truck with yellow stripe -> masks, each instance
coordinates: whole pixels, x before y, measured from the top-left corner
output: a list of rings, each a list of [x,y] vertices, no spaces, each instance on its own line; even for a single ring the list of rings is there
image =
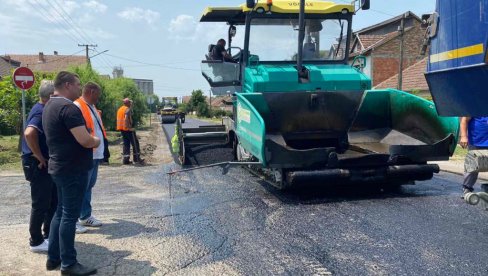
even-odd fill
[[[447,116],[488,116],[488,2],[484,0],[455,0],[443,1],[437,0],[435,13],[422,19],[428,20],[429,26],[430,50],[426,78],[437,109],[440,115]]]

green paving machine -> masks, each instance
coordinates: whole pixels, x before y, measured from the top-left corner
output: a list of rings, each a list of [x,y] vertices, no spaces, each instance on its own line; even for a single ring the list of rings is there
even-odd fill
[[[366,61],[364,57],[349,58],[352,19],[358,8],[369,9],[369,1],[346,4],[317,0],[261,0],[247,2],[238,7],[226,7],[206,8],[200,22],[219,22],[228,24],[227,50],[232,59],[213,60],[211,51],[201,65],[203,74],[215,95],[232,94],[234,114],[231,118],[224,118],[221,125],[184,128],[177,122],[176,130],[180,163],[186,164],[188,148],[210,144],[225,144],[233,148],[235,160],[225,163],[249,166],[264,175],[269,182],[280,189],[311,183],[324,185],[332,183],[370,182],[400,185],[431,179],[439,170],[438,166],[427,161],[448,160],[456,146],[459,125],[458,118],[439,117],[433,103],[406,92],[391,89],[371,90],[371,79],[362,72]],[[242,47],[234,47],[234,41],[240,42]]]

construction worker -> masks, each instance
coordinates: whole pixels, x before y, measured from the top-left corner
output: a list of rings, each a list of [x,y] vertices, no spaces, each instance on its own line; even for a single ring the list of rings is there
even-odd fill
[[[133,162],[141,164],[144,160],[140,158],[140,153],[139,142],[133,127],[132,112],[132,101],[128,98],[123,99],[123,105],[118,109],[117,114],[117,130],[121,132],[123,139],[123,164],[131,164],[130,157],[130,148],[132,144]]]
[[[460,138],[459,143],[461,147],[468,150],[464,165],[464,178],[462,186],[463,188],[463,196],[474,191],[474,186],[477,180],[480,169],[485,170],[487,168],[476,168],[469,162],[472,158],[475,151],[488,151],[488,117],[461,117],[460,128]]]
[[[92,208],[91,204],[92,190],[97,180],[98,172],[98,167],[104,158],[105,142],[107,137],[103,123],[95,105],[99,100],[101,93],[101,89],[99,85],[93,82],[87,82],[83,88],[81,97],[77,99],[74,103],[81,111],[90,135],[98,137],[100,140],[100,145],[96,148],[93,149],[93,168],[88,171],[88,179],[87,188],[83,202],[78,223],[76,227],[76,233],[84,233],[88,230],[84,226],[95,227],[100,227],[103,223],[92,215]]]

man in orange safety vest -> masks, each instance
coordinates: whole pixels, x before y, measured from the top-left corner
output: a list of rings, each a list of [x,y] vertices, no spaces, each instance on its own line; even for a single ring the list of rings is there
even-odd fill
[[[136,134],[133,126],[132,113],[132,101],[128,98],[123,99],[123,105],[118,109],[117,114],[117,130],[121,132],[123,139],[123,164],[131,164],[130,157],[130,148],[132,145],[133,158],[134,162],[141,164],[145,161],[140,158],[140,152],[139,141]]]
[[[88,171],[88,180],[87,187],[83,201],[79,219],[76,228],[76,233],[83,233],[88,230],[84,226],[95,227],[100,227],[103,223],[93,216],[91,203],[92,189],[96,182],[98,174],[98,168],[104,157],[105,143],[107,142],[105,129],[101,117],[98,112],[95,105],[99,100],[101,93],[101,89],[99,85],[93,82],[89,82],[84,85],[82,92],[82,96],[73,103],[80,109],[86,124],[87,129],[90,135],[98,137],[100,140],[100,145],[96,148],[93,149],[93,168]]]

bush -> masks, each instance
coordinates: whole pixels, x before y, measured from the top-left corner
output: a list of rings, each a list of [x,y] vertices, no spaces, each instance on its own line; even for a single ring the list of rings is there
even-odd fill
[[[219,117],[217,118],[224,117],[232,117],[233,112],[231,111],[223,110],[219,109],[215,109],[212,111],[212,115],[215,117]]]
[[[22,128],[22,92],[13,85],[12,78],[8,76],[0,80],[0,135],[8,135],[19,134]],[[32,88],[26,91],[25,95],[26,109],[26,118],[32,106],[38,101],[38,89],[42,79],[53,79],[54,75],[53,73],[45,73],[35,72],[35,82]]]
[[[199,102],[197,108],[196,107],[197,116],[200,117],[208,117],[206,118],[212,117],[212,113],[210,108],[207,102]]]
[[[102,118],[104,125],[107,130],[114,130],[116,126],[116,113],[118,109],[122,104],[122,100],[127,97],[133,99],[133,121],[136,126],[141,124],[143,115],[148,112],[148,108],[146,98],[131,79],[123,78],[113,79],[103,78],[89,66],[72,67],[68,70],[77,74],[80,78],[82,85],[89,81],[93,81],[100,85],[102,92],[97,108],[102,111]],[[14,87],[10,77],[5,77],[0,83],[0,135],[6,135],[19,134],[22,128],[21,99],[22,92]],[[56,74],[50,73],[35,72],[36,81],[34,85],[30,90],[26,91],[26,116],[32,107],[38,100],[38,88],[42,79],[54,79]]]

